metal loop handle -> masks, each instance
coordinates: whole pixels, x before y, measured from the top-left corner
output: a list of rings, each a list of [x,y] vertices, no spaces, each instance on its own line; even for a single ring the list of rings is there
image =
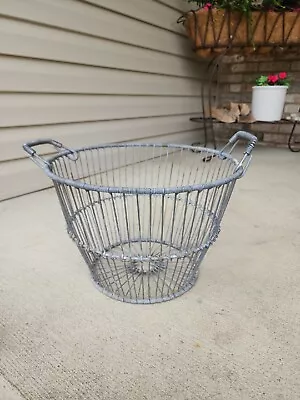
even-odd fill
[[[66,156],[75,162],[78,158],[78,156],[77,152],[65,146],[61,143],[55,140],[51,139],[45,139],[43,140],[38,140],[29,142],[24,144],[23,147],[24,151],[28,153],[30,157],[37,165],[43,169],[45,166],[50,167],[50,163],[44,158],[37,154],[36,150],[32,148],[40,145],[51,145],[55,147],[55,149],[64,150],[65,150],[71,153]]]
[[[250,163],[252,156],[251,154],[257,142],[257,137],[248,132],[244,131],[238,131],[230,138],[228,142],[221,151],[222,153],[225,149],[230,155],[234,149],[239,141],[240,140],[244,140],[248,141],[248,145],[245,150],[242,158],[239,162],[236,168],[237,171],[240,167],[243,167],[243,176],[246,172]],[[231,145],[231,147],[228,151],[228,149]]]

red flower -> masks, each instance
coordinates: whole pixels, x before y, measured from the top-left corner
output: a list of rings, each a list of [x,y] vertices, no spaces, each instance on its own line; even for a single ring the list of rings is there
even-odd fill
[[[278,79],[278,75],[269,75],[268,78],[268,83],[272,84],[276,84],[277,83],[279,78]]]
[[[279,73],[278,77],[279,75],[279,79],[286,79],[287,77],[287,73],[286,72],[283,72]]]
[[[203,8],[204,10],[208,10],[212,8],[212,4],[210,3],[206,3]]]

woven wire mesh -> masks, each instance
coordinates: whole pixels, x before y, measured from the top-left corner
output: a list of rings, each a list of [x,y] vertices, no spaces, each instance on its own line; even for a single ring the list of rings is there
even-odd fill
[[[237,164],[232,157],[205,149],[195,150],[188,146],[146,145],[112,145],[79,150],[75,161],[61,154],[51,161],[51,171],[62,179],[54,182],[66,221],[69,235],[75,242],[88,265],[94,280],[105,293],[119,300],[135,303],[150,303],[166,301],[182,294],[191,288],[197,279],[199,266],[208,249],[218,236],[222,219],[237,177],[236,168]],[[209,163],[202,160],[213,155]]]

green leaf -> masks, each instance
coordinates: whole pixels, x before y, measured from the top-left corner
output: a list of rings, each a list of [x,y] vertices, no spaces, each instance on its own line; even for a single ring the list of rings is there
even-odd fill
[[[264,86],[268,84],[268,77],[266,76],[262,76],[256,79],[256,85],[259,86]]]

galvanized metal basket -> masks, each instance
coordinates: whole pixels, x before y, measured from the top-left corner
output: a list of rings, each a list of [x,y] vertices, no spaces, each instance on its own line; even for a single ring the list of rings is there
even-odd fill
[[[67,225],[68,233],[76,244],[89,267],[94,280],[105,294],[122,301],[134,303],[152,303],[170,300],[188,291],[194,284],[198,275],[199,266],[207,251],[219,234],[221,221],[237,179],[242,177],[249,164],[252,150],[257,140],[255,136],[243,131],[236,133],[221,151],[204,148],[181,145],[149,144],[115,144],[94,146],[72,150],[53,140],[40,140],[24,144],[24,149],[53,181]],[[47,160],[36,153],[34,147],[43,144],[50,144],[60,151]],[[230,154],[240,138],[249,141],[241,161],[238,161]]]

